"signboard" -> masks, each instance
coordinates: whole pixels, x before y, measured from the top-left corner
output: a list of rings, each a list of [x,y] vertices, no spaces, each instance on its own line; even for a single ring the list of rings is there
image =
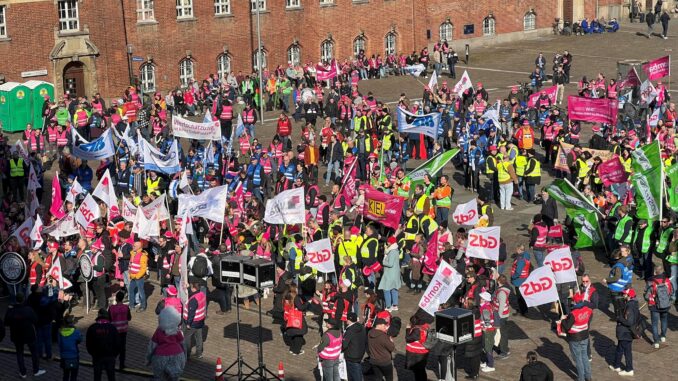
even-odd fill
[[[47,69],[40,69],[42,70],[26,71],[21,73],[21,77],[23,78],[32,77],[42,76],[46,76],[48,73]]]
[[[15,252],[6,252],[0,258],[0,278],[9,285],[15,285],[21,283],[26,276],[27,265],[23,257]]]
[[[146,60],[143,57],[139,56],[133,56],[132,58],[132,62],[143,62]]]
[[[89,256],[87,255],[82,255],[79,260],[79,266],[81,273],[82,277],[88,282],[93,279],[93,275],[92,262]]]

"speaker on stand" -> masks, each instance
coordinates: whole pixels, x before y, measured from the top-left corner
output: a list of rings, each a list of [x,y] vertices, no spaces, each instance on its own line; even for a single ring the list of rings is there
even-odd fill
[[[456,350],[458,345],[463,344],[472,340],[474,332],[474,317],[472,311],[459,308],[449,308],[435,313],[435,327],[437,339],[442,342],[452,345],[452,353],[448,356],[449,372],[453,375],[453,380],[457,381]]]

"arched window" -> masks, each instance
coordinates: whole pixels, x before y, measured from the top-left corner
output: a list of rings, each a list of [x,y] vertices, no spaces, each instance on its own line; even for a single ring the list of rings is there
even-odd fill
[[[524,15],[524,31],[536,30],[536,14],[534,11],[530,11]]]
[[[155,79],[155,68],[153,64],[148,62],[141,65],[140,70],[140,79],[142,92],[145,93],[155,92],[156,88]]]
[[[299,44],[298,43],[294,43],[288,48],[287,53],[288,63],[290,63],[296,66],[300,64],[301,60],[301,48]]]
[[[439,30],[439,38],[441,42],[443,42],[447,41],[448,43],[452,41],[453,37],[453,24],[448,20],[440,25]]]
[[[487,16],[483,21],[483,35],[486,36],[491,36],[495,35],[496,29],[495,30],[496,23],[494,17],[490,16]]]
[[[328,63],[333,59],[334,55],[334,43],[333,41],[328,39],[322,42],[320,47],[321,49],[321,53],[320,57],[322,62]]]
[[[356,58],[359,55],[361,51],[365,51],[366,44],[366,40],[364,36],[364,35],[361,34],[354,39],[353,46],[353,53]]]
[[[180,82],[183,87],[187,87],[190,81],[194,80],[194,62],[189,58],[185,58],[179,63],[180,77]]]
[[[262,49],[260,54],[258,49],[254,52],[253,57],[253,66],[254,70],[259,70],[260,64],[262,70],[266,68],[267,66],[267,55],[266,51]]]
[[[387,33],[384,40],[385,52],[386,56],[391,55],[396,53],[396,36],[395,32],[391,31],[391,32]]]
[[[217,75],[220,80],[224,80],[228,76],[231,71],[231,58],[228,54],[224,53],[219,55],[217,59]]]

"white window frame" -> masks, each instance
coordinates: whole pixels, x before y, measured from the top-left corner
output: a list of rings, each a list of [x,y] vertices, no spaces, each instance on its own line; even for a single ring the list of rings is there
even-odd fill
[[[250,0],[251,6],[251,12],[254,13],[257,11],[257,1],[258,1],[259,5],[259,11],[261,12],[265,12],[267,9],[267,4],[266,0],[255,0]]]
[[[194,62],[188,57],[181,60],[179,64],[179,77],[182,88],[188,87],[191,80],[195,80],[195,67]]]
[[[322,42],[320,46],[320,60],[324,63],[330,62],[334,57],[334,41],[329,39],[327,39]]]
[[[259,49],[257,49],[253,54],[253,69],[257,71],[259,70]],[[262,49],[261,53],[262,63],[262,70],[266,69],[267,65],[267,51]]]
[[[176,19],[189,19],[194,17],[193,0],[176,0]]]
[[[366,39],[363,35],[359,35],[354,39],[353,44],[353,49],[354,57],[358,57],[359,53],[360,55],[360,50],[366,51],[366,47],[367,43]]]
[[[287,57],[288,63],[290,62],[295,66],[300,64],[301,62],[301,46],[297,43],[293,43],[295,44],[290,45],[287,50]]]
[[[439,30],[439,38],[441,42],[445,41],[449,43],[453,41],[454,25],[449,21],[445,21],[440,25]]]
[[[320,0],[320,5],[333,5],[335,1],[336,0]]]
[[[392,32],[388,32],[384,38],[384,43],[385,55],[388,56],[394,54],[396,54],[397,46],[397,36],[395,32],[391,31]]]
[[[137,0],[137,21],[140,22],[151,21],[155,21],[154,14],[154,0]]]
[[[232,11],[231,10],[231,0],[214,0],[214,11],[216,16],[219,16],[230,15]]]
[[[296,9],[301,8],[301,0],[286,0],[286,9]]]
[[[494,36],[496,33],[496,21],[494,17],[489,16],[484,19],[482,24],[483,34],[485,36]]]
[[[4,5],[0,5],[0,38],[7,38],[8,34],[7,35],[6,14],[7,7]]]
[[[227,53],[223,53],[217,57],[217,74],[220,81],[227,78],[231,71],[231,57]]]
[[[78,0],[58,0],[58,7],[59,29],[62,32],[68,32],[79,31],[79,7]]]
[[[532,11],[528,11],[524,16],[523,23],[524,21],[524,31],[529,31],[534,30],[536,29],[537,17],[536,13]]]
[[[143,93],[150,93],[156,91],[156,78],[155,73],[156,69],[154,65],[150,62],[146,62],[140,66],[140,73],[139,80],[140,78],[141,88]]]

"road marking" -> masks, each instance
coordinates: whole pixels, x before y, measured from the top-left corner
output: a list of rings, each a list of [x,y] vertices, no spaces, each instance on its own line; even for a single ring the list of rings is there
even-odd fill
[[[515,71],[499,69],[485,68],[480,67],[462,66],[458,66],[458,68],[473,70],[489,71],[494,72],[508,73],[515,74],[526,74],[528,75],[532,73],[528,72]]]

